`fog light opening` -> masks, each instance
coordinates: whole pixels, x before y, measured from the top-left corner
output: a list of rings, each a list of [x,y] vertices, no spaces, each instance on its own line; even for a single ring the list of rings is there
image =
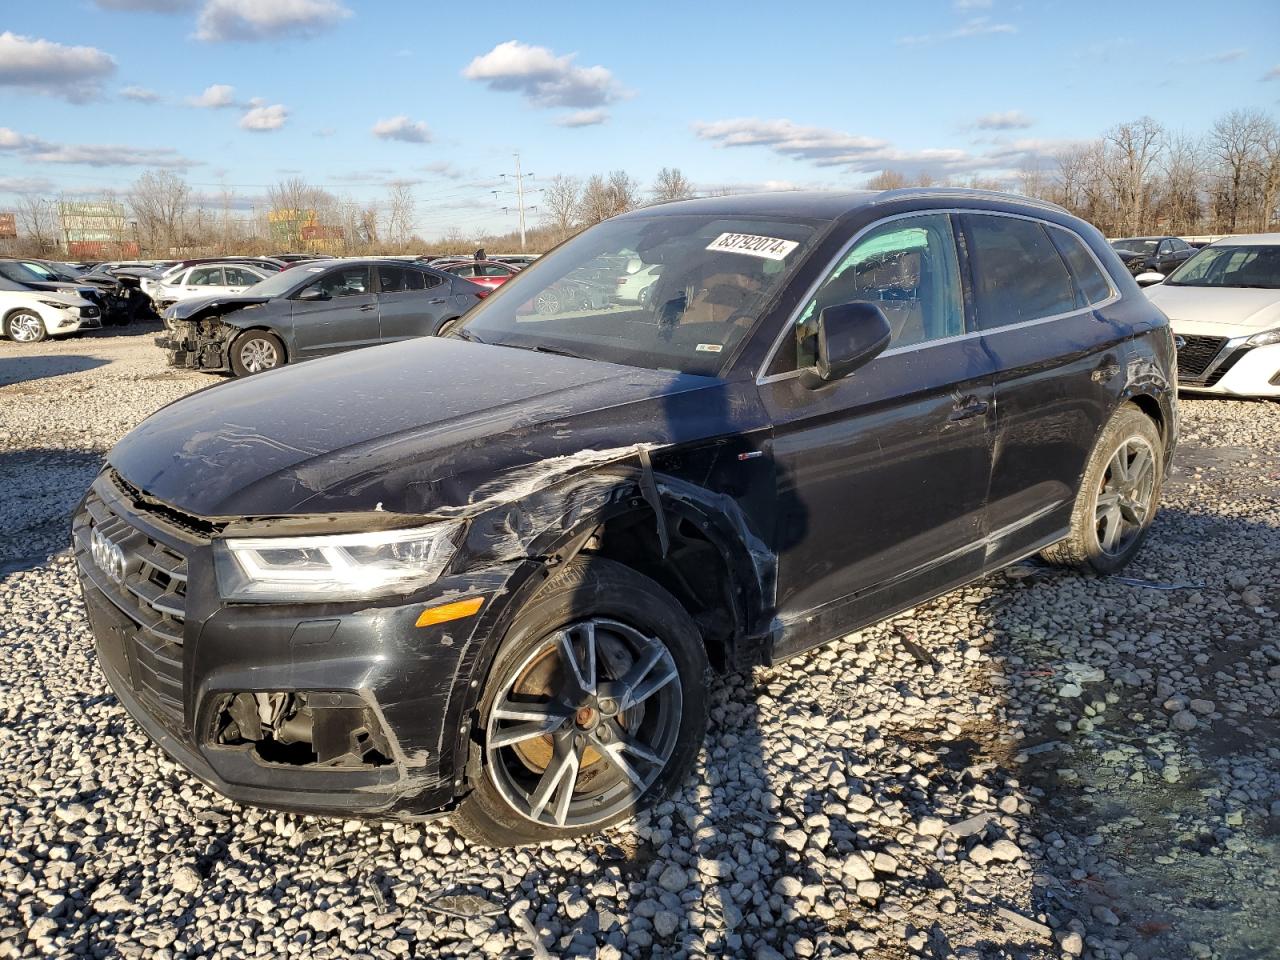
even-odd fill
[[[376,714],[357,695],[345,693],[310,692],[245,692],[225,697],[214,718],[213,742],[220,746],[252,746],[254,753],[262,762],[275,765],[345,769],[376,767],[391,764],[390,749]]]

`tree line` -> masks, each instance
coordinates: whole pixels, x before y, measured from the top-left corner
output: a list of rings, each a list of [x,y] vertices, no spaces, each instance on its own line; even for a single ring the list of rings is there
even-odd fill
[[[1211,235],[1276,229],[1280,199],[1280,123],[1260,110],[1233,110],[1219,117],[1203,135],[1172,131],[1148,116],[1115,125],[1094,140],[1070,143],[1047,155],[1036,156],[1002,178],[975,176],[959,181],[886,169],[859,186],[880,189],[910,186],[952,185],[1012,191],[1057,203],[1113,236],[1157,233]],[[416,230],[419,205],[410,184],[392,183],[381,202],[357,201],[293,177],[280,181],[250,203],[230,190],[197,197],[184,179],[171,171],[150,171],[120,195],[107,193],[93,199],[118,205],[126,214],[129,234],[118,239],[137,245],[139,256],[162,258],[200,253],[257,253],[290,249],[350,255],[393,253],[458,253],[477,245],[497,253],[519,249],[519,233],[479,234],[453,226],[436,239],[425,239]],[[527,236],[527,249],[539,252],[602,220],[646,204],[730,191],[700,191],[677,167],[664,167],[647,186],[622,169],[586,176],[556,175],[528,199],[538,215]],[[12,253],[59,256],[61,233],[55,200],[28,195],[20,197],[15,212],[20,238],[7,242]]]

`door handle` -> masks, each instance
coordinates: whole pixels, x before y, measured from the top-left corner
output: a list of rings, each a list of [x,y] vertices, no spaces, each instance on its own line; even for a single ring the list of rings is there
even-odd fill
[[[979,401],[973,398],[967,398],[964,406],[956,405],[949,416],[949,420],[954,422],[984,415],[990,407],[986,401]]]
[[[368,312],[376,309],[375,305],[371,304],[366,304],[368,305],[363,305],[358,309],[362,312]]]
[[[435,305],[439,304],[443,304],[447,302],[447,298],[433,298],[428,300],[428,303]]]

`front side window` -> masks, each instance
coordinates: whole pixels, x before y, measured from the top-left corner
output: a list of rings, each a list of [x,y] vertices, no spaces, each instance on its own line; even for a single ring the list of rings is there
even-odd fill
[[[1190,258],[1164,281],[1165,285],[1180,286],[1247,287],[1269,289],[1280,289],[1280,245],[1261,246],[1236,246],[1206,247]]]
[[[370,288],[369,269],[366,265],[335,270],[324,275],[311,286],[321,291],[330,298],[337,298],[367,294]]]
[[[496,289],[453,334],[524,349],[542,349],[635,366],[716,376],[802,260],[816,236],[818,223],[806,220],[712,214],[666,214],[608,220],[570,239]],[[656,276],[644,303],[622,302],[616,291],[632,260]]]
[[[1044,227],[1039,222],[1011,217],[979,214],[965,214],[973,272],[977,325],[982,330],[1068,313],[1077,309],[1074,289],[1065,264]]]
[[[224,275],[228,286],[242,286],[246,287],[251,286],[256,283],[262,278],[249,270],[244,268],[232,267],[225,267]]]
[[[949,215],[931,214],[890,221],[863,235],[828,275],[798,315],[794,338],[788,338],[768,371],[771,375],[810,366],[815,362],[817,322],[823,308],[862,300],[878,303],[893,332],[889,348],[911,346],[964,333],[964,315],[955,242]]]
[[[1080,295],[1076,305],[1083,308],[1107,300],[1112,294],[1111,286],[1095,259],[1090,255],[1083,242],[1077,235],[1064,229],[1050,228],[1050,234],[1066,262],[1075,280]]]

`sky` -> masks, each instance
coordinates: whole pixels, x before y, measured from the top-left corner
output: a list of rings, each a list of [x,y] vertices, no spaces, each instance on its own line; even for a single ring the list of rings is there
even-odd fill
[[[519,154],[531,208],[549,177],[624,169],[647,187],[662,166],[678,167],[699,189],[857,188],[884,167],[942,177],[1003,176],[1123,121],[1148,114],[1172,130],[1200,134],[1228,109],[1255,108],[1280,116],[1280,1],[1236,0],[1224,6],[1167,0],[1152,10],[1088,0],[1013,3],[1006,0],[820,0],[788,5],[713,0],[606,8],[586,3],[430,3],[411,0],[46,0],[37,4],[6,1],[0,14],[0,211],[13,206],[19,193],[85,195],[124,190],[147,169],[172,169],[210,199],[230,189],[244,206],[259,203],[268,185],[293,176],[362,202],[385,203],[391,183],[411,184],[421,235],[515,229],[515,153]]]

